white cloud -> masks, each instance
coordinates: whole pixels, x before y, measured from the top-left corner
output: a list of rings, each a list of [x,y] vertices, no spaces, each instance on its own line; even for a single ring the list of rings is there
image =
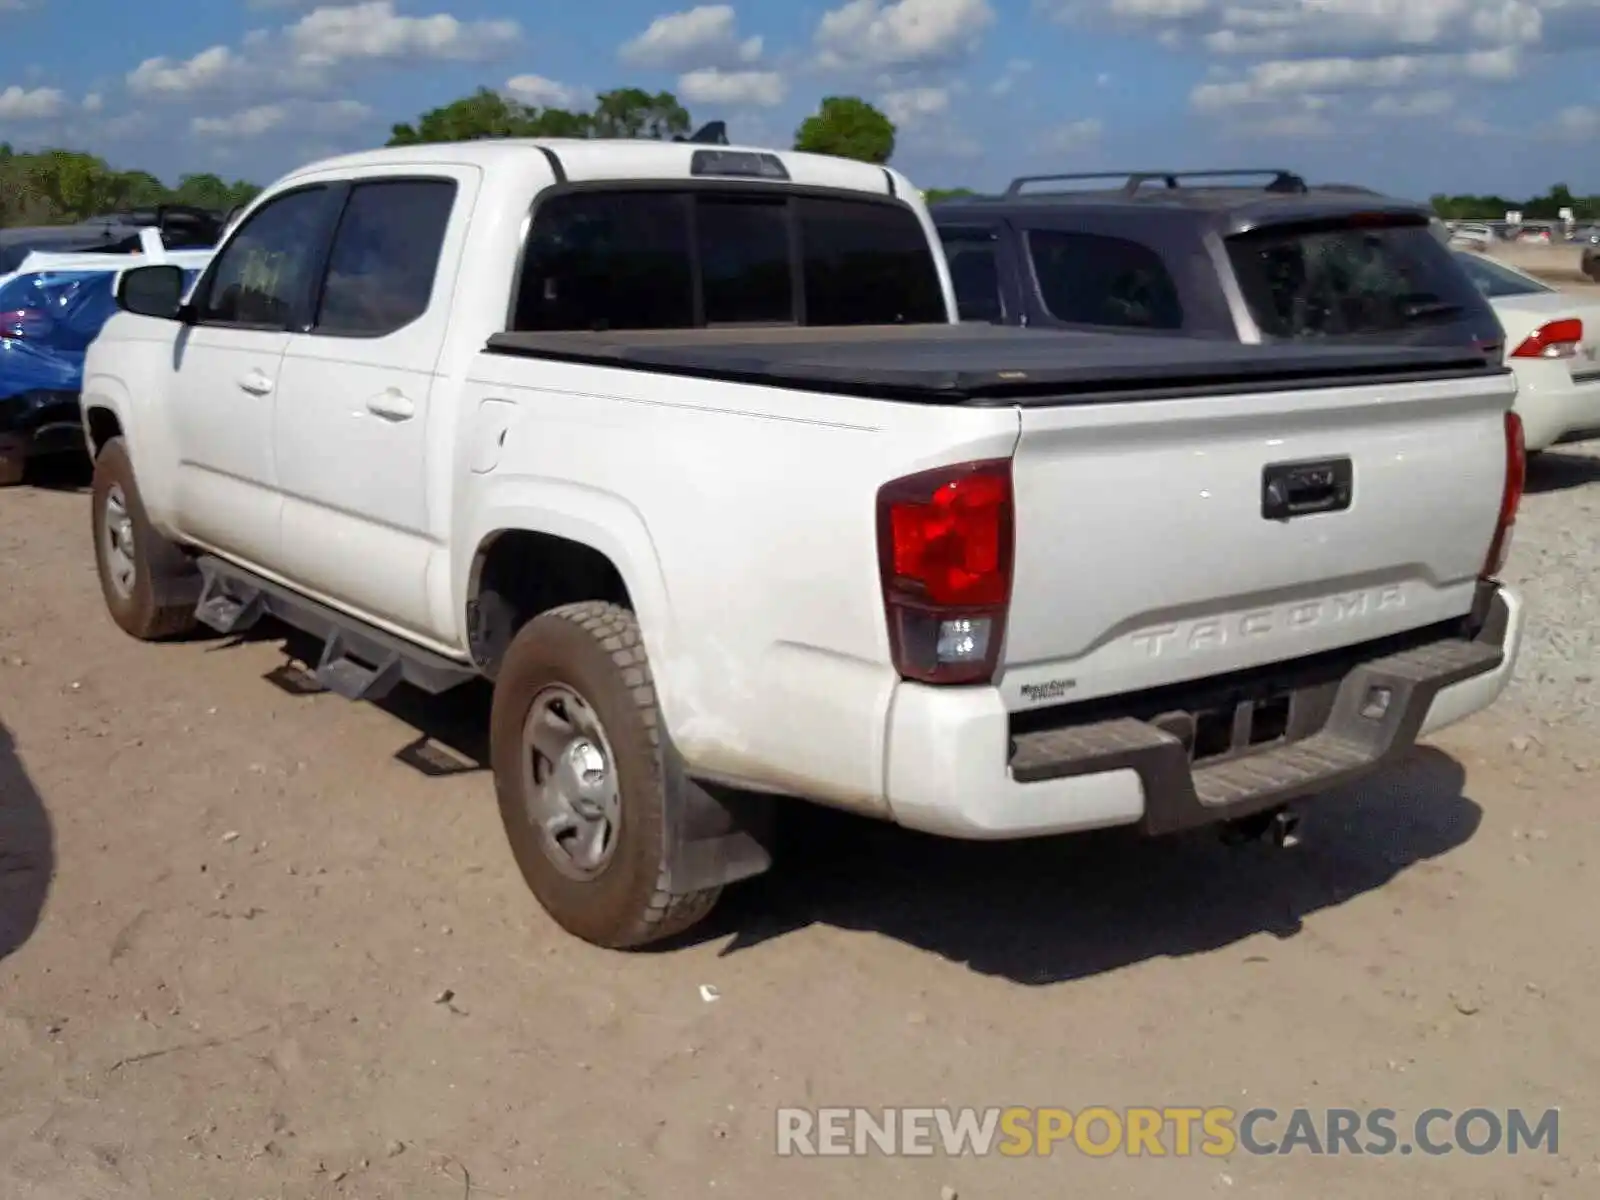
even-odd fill
[[[1030,61],[1022,59],[1013,59],[1008,61],[1000,74],[989,87],[991,95],[1000,96],[1006,95],[1013,91],[1018,83],[1031,72],[1033,65]]]
[[[823,14],[815,34],[820,66],[831,69],[867,68],[908,69],[952,63],[973,55],[996,16],[986,0],[850,0],[844,5]]]
[[[285,106],[278,104],[258,106],[223,117],[196,117],[191,120],[191,131],[198,136],[211,137],[246,138],[259,136],[281,126],[289,118]]]
[[[1447,89],[1431,89],[1417,92],[1383,95],[1374,100],[1369,111],[1376,116],[1400,118],[1410,118],[1438,116],[1450,111],[1454,103],[1454,95]]]
[[[686,73],[679,78],[678,89],[682,99],[690,103],[733,106],[752,106],[771,107],[782,103],[787,93],[785,80],[779,72],[757,70],[727,71],[716,68],[704,68]]]
[[[1600,109],[1587,106],[1571,106],[1561,110],[1556,117],[1555,128],[1560,136],[1576,140],[1585,140],[1600,137]]]
[[[950,94],[948,89],[937,87],[917,87],[888,92],[881,97],[883,113],[899,128],[909,129],[925,122],[930,118],[947,115],[950,104]]]
[[[1546,14],[1593,5],[1591,0],[1273,0],[1036,0],[1037,5],[1062,22],[1097,22],[1151,30],[1175,40],[1197,40],[1219,53],[1283,56],[1294,53],[1326,53],[1345,50],[1368,52],[1407,48],[1419,51],[1535,45],[1543,37]]]
[[[584,91],[535,74],[522,74],[509,79],[503,89],[510,97],[524,104],[539,107],[572,108],[582,103],[588,94]]]
[[[64,93],[58,89],[47,87],[25,90],[21,86],[12,85],[0,92],[0,120],[47,120],[59,116],[67,105]]]
[[[1099,142],[1103,134],[1103,123],[1099,119],[1087,118],[1067,122],[1047,131],[1041,140],[1041,149],[1048,153],[1059,154],[1068,154],[1090,148]]]
[[[312,11],[284,32],[299,63],[312,66],[333,66],[346,61],[406,59],[480,61],[496,58],[521,37],[520,26],[513,20],[464,21],[445,13],[414,17],[397,14],[392,0],[372,0],[348,7],[323,7]]]
[[[327,102],[286,102],[258,105],[225,116],[197,116],[190,121],[191,132],[200,137],[241,139],[257,137],[290,126],[297,132],[325,134],[347,130],[372,118],[375,110],[361,102],[349,99]]]
[[[1295,95],[1409,88],[1426,81],[1463,76],[1488,82],[1515,77],[1521,63],[1517,53],[1513,50],[1429,55],[1393,55],[1374,58],[1335,57],[1276,60],[1254,64],[1241,77],[1199,84],[1189,96],[1193,107],[1202,112],[1215,112],[1244,106],[1280,102]]]
[[[128,88],[137,95],[171,94],[180,95],[214,88],[234,74],[240,64],[231,50],[223,45],[215,45],[186,60],[174,60],[164,57],[147,58],[128,74],[126,81]]]
[[[282,95],[324,91],[343,81],[337,69],[354,65],[430,61],[485,62],[500,57],[520,40],[520,26],[509,20],[464,21],[450,15],[407,16],[396,13],[392,0],[368,0],[352,5],[320,5],[290,25],[274,31],[255,31],[245,36],[239,50],[219,43],[185,60],[158,56],[141,62],[125,79],[135,95],[176,97],[223,92],[278,100]]]
[[[738,35],[736,12],[729,4],[699,6],[689,10],[658,17],[641,33],[623,45],[619,53],[623,61],[636,66],[668,70],[693,71],[708,68],[731,69],[759,61],[764,42],[760,36],[742,38]]]
[[[84,95],[81,105],[85,112],[94,113],[100,112],[104,106],[104,98],[102,94],[97,92],[92,92]]]

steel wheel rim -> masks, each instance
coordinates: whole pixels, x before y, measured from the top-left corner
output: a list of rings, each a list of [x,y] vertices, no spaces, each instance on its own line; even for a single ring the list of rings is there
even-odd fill
[[[104,510],[101,522],[101,534],[107,577],[117,595],[123,599],[131,598],[137,577],[137,557],[132,519],[124,492],[118,484],[112,484],[106,493]]]
[[[621,824],[621,800],[612,748],[596,712],[575,690],[565,685],[550,685],[536,694],[524,723],[522,739],[523,793],[527,817],[538,830],[541,847],[554,866],[569,878],[587,881],[603,871],[614,855]]]

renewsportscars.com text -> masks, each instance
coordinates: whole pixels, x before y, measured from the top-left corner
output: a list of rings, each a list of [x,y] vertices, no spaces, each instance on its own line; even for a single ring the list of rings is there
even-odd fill
[[[1251,1155],[1470,1155],[1559,1153],[1559,1109],[1429,1108],[1408,1119],[1389,1108],[1274,1109],[1263,1106],[1240,1111],[1229,1107],[1032,1108],[1016,1106],[985,1108],[780,1108],[776,1115],[776,1151],[781,1156],[989,1156],[1047,1156],[1059,1152],[1090,1156],[1224,1157],[1240,1152]]]

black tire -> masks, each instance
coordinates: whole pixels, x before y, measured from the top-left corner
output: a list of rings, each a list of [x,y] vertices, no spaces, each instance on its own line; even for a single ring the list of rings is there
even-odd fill
[[[200,575],[191,559],[152,528],[141,501],[132,466],[122,438],[109,439],[96,459],[92,487],[92,530],[97,568],[107,609],[115,623],[126,633],[141,640],[161,640],[185,634],[196,626],[195,605]],[[105,514],[112,497],[119,497],[131,527],[133,581],[126,590],[112,577],[112,543]]]
[[[23,483],[26,471],[26,459],[25,446],[21,441],[8,438],[0,438],[0,487],[14,486]]]
[[[552,609],[525,625],[510,643],[496,676],[491,719],[491,759],[502,820],[518,867],[539,902],[562,929],[591,944],[612,949],[634,948],[681,933],[707,916],[720,896],[720,887],[675,896],[667,889],[668,799],[681,785],[675,760],[666,750],[652,676],[634,613],[607,602],[585,602]],[[553,688],[568,688],[597,716],[609,749],[621,805],[609,860],[588,878],[576,878],[558,866],[553,849],[534,813],[523,731],[537,699]]]

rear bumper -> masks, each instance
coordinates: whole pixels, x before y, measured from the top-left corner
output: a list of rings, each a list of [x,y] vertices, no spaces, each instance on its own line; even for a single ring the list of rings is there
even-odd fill
[[[1574,381],[1567,360],[1533,361],[1518,370],[1519,391],[1513,407],[1523,422],[1525,444],[1531,450],[1542,450],[1555,445],[1600,438],[1600,377]]]
[[[1491,705],[1509,681],[1522,640],[1523,611],[1519,596],[1501,585],[1485,588],[1471,630],[1359,661],[1331,683],[1320,679],[1294,691],[1287,738],[1193,764],[1186,740],[1164,716],[1159,724],[1129,716],[1017,734],[994,689],[938,689],[903,683],[896,693],[889,723],[888,799],[895,820],[902,825],[952,837],[994,839],[1047,835],[1115,825],[1138,825],[1145,833],[1160,834],[1246,816],[1367,776],[1401,756],[1421,737]]]

